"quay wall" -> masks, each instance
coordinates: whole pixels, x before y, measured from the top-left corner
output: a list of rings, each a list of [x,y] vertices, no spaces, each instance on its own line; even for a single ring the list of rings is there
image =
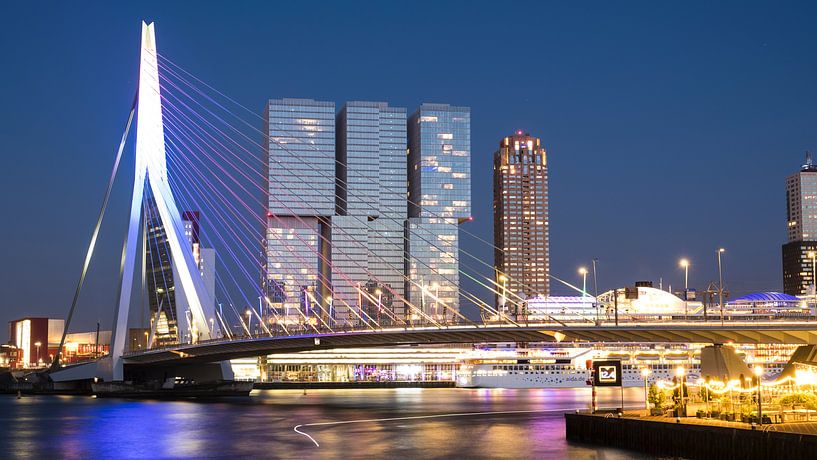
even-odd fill
[[[697,424],[675,423],[675,419],[663,420],[609,417],[587,414],[565,413],[567,441],[601,445],[642,452],[651,455],[677,457],[688,459],[758,460],[762,459],[811,460],[817,459],[817,436],[794,433],[773,431],[773,425],[768,431],[759,426],[756,430],[740,428]]]

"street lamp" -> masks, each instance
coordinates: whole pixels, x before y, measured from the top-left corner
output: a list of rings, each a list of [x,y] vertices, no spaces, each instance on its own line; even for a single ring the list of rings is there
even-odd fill
[[[722,260],[722,254],[726,251],[725,248],[719,248],[717,252],[718,263],[719,281],[719,300],[721,315],[721,320],[722,326],[724,323],[724,313],[723,290],[723,283]]]
[[[582,285],[582,297],[586,297],[586,279],[588,271],[585,267],[579,267],[578,272],[582,277],[583,280]]]
[[[502,292],[500,298],[500,303],[501,311],[505,311],[506,297],[507,279],[506,275],[502,274],[500,274],[498,278],[499,281],[502,285]]]
[[[39,363],[40,359],[40,349],[41,345],[42,345],[40,341],[36,341],[34,345],[36,346],[37,350],[37,358],[36,362]]]
[[[689,266],[690,264],[688,259],[682,258],[679,262],[680,267],[684,269],[685,274],[684,293],[685,316],[688,316],[688,280]]]
[[[761,426],[763,423],[762,413],[761,390],[761,377],[763,373],[763,368],[756,364],[753,368],[753,372],[757,378],[757,400],[758,418],[758,422]]]
[[[252,335],[251,330],[251,316],[252,314],[250,309],[248,307],[245,313],[245,314],[247,317],[247,329],[249,334]]]
[[[641,375],[644,381],[644,389],[645,409],[649,411],[648,388],[648,378],[651,373],[650,369],[646,367],[641,369]]]
[[[680,413],[683,413],[683,416],[686,416],[686,410],[684,398],[684,384],[686,371],[683,366],[678,366],[675,373],[676,375],[679,387]]]
[[[707,379],[700,378],[698,382],[700,386],[704,387],[705,410],[706,418],[709,418],[710,414],[709,405],[709,386],[708,388],[709,383],[705,380]]]

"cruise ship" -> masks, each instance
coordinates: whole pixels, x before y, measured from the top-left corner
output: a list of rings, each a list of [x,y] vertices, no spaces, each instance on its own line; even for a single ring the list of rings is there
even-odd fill
[[[649,369],[647,382],[670,381],[674,378],[678,367],[683,367],[688,382],[696,382],[701,378],[700,353],[705,344],[671,345],[637,343],[627,344],[608,344],[566,344],[556,345],[540,344],[537,348],[530,345],[496,344],[476,349],[462,361],[456,379],[456,385],[463,387],[504,388],[574,388],[585,387],[590,377],[587,361],[606,360],[621,360],[624,386],[641,386],[645,384],[642,369]],[[611,321],[610,305],[616,305],[624,321],[705,321],[707,313],[701,301],[686,301],[669,292],[637,283],[637,295],[628,297],[624,289],[609,291],[596,298],[587,296],[575,297],[535,297],[526,301],[527,318],[533,320],[553,320],[567,322]],[[802,299],[777,292],[758,292],[731,300],[720,314],[727,320],[735,318],[746,320],[788,317],[795,318],[813,318],[817,312],[811,310]],[[796,346],[790,345],[770,344],[766,345],[734,345],[738,356],[750,365],[759,364],[764,368],[764,379],[773,380],[783,369]]]
[[[586,387],[590,378],[587,361],[606,360],[621,360],[623,383],[626,388],[645,385],[642,369],[648,369],[647,383],[673,380],[677,367],[683,367],[688,382],[696,382],[701,378],[700,365],[700,347],[677,348],[663,347],[648,348],[640,343],[632,346],[614,346],[573,347],[542,349],[506,349],[480,350],[464,360],[459,369],[456,382],[457,386],[467,388],[579,388]],[[748,362],[761,364],[766,374],[764,379],[773,379],[783,370],[792,347],[776,345],[763,347],[739,348],[737,353]]]

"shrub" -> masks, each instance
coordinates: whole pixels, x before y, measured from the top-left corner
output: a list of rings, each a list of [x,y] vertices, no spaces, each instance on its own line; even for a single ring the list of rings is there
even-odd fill
[[[809,392],[798,392],[796,393],[791,393],[784,396],[779,399],[779,403],[783,406],[802,406],[808,409],[817,410],[817,395]]]

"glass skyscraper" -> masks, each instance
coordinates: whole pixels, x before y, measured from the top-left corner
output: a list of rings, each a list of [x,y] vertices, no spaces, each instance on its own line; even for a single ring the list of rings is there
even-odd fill
[[[291,324],[309,322],[315,324],[330,317],[330,312],[327,303],[331,295],[327,258],[320,255],[328,253],[329,222],[336,209],[335,191],[335,103],[306,99],[269,100],[265,112],[265,131],[268,136],[268,193],[265,289],[270,320]]]
[[[404,228],[407,210],[406,201],[406,109],[389,106],[381,102],[348,102],[337,114],[337,214],[332,220],[332,264],[333,302],[339,321],[353,323],[370,318],[387,324],[392,318],[403,318],[404,274]],[[351,306],[356,312],[348,311]]]
[[[407,298],[414,306],[423,310],[424,314],[438,320],[450,320],[459,309],[459,250],[458,246],[459,224],[470,219],[470,149],[470,108],[456,107],[445,104],[423,104],[408,120],[407,128],[409,152],[408,161],[409,215],[407,229],[406,259],[409,279],[406,283]],[[418,319],[425,319],[416,314],[412,315]]]
[[[412,315],[403,299],[439,320],[452,318],[451,310],[458,311],[458,225],[470,217],[470,109],[438,104],[425,104],[408,120],[405,109],[392,107],[382,102],[349,102],[335,114],[334,103],[300,99],[270,100],[265,113],[268,142],[269,199],[267,216],[265,289],[269,320],[320,325],[336,322],[358,325],[371,319],[381,324],[404,321]],[[417,205],[407,203],[407,194]]]

